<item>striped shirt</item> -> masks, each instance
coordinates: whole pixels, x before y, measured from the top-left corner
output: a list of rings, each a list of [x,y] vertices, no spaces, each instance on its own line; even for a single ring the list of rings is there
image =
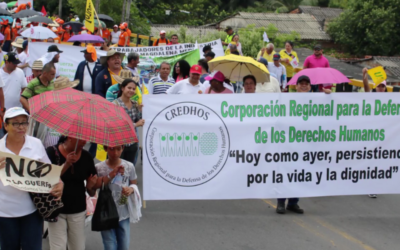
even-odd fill
[[[26,77],[27,82],[29,85],[29,82],[33,80],[35,77],[33,74],[31,75]]]
[[[41,82],[39,77],[37,77],[30,81],[29,83],[21,95],[23,97],[27,99],[28,99],[37,95],[48,91],[52,91],[54,88],[54,81],[52,81],[46,86]]]
[[[149,94],[165,94],[167,90],[175,84],[175,80],[171,77],[169,75],[167,81],[163,81],[161,77],[160,76],[156,76],[156,77],[151,78],[148,84],[148,88]]]

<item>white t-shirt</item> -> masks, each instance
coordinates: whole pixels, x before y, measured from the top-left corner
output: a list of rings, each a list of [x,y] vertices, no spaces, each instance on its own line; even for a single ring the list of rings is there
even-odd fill
[[[136,66],[134,69],[133,69],[129,67],[127,67],[131,72],[134,77],[137,76],[139,76],[138,70]]]
[[[25,51],[24,51],[19,54],[18,53],[18,57],[21,62],[18,66],[21,66],[27,63],[28,63],[29,59],[27,54],[26,55]],[[24,67],[26,68],[22,69],[25,75],[25,76],[29,76],[32,75],[32,71],[30,67]]]
[[[83,90],[84,92],[92,94],[92,78],[90,74],[86,65],[85,65],[84,69],[83,82]],[[91,73],[93,74],[94,72],[94,68],[96,64],[96,62],[87,62],[87,64],[89,67]]]
[[[113,44],[118,44],[120,33],[121,35],[121,31],[117,31],[117,32],[112,31],[111,34],[112,39],[111,42]]]
[[[0,217],[5,217],[9,218],[14,217],[20,217],[28,215],[37,210],[33,203],[30,197],[28,192],[25,192],[10,186],[4,186],[0,179]],[[19,154],[21,156],[33,159],[42,162],[47,163],[51,163],[48,157],[44,147],[39,139],[26,135],[25,138],[25,142]],[[6,142],[7,134],[0,141],[0,151],[12,154],[15,154],[6,147]],[[0,171],[6,171],[4,169]]]
[[[285,88],[287,84],[286,71],[285,67],[281,64],[279,64],[279,67],[275,66],[275,64],[273,63],[268,63],[268,70],[270,73],[270,75],[273,75],[278,81],[281,87]]]
[[[189,79],[185,79],[173,85],[173,86],[168,89],[166,93],[169,94],[203,94],[205,90],[204,85],[199,82],[197,85],[193,86],[189,81]]]
[[[58,63],[54,63],[54,64],[56,71],[55,78],[59,77],[60,75],[59,68],[59,64]]]
[[[224,82],[223,85],[224,87],[230,90],[234,93],[235,93],[233,85],[230,85]],[[205,90],[209,88],[211,86],[209,81],[207,79],[203,84]]]
[[[20,102],[21,91],[22,89],[27,87],[27,83],[26,78],[23,71],[17,67],[11,74],[5,73],[4,68],[0,70],[0,76],[4,85],[3,88],[4,95],[5,101],[5,108],[8,109],[14,107],[22,107],[21,103]]]
[[[270,76],[270,82],[261,83],[257,83],[256,88],[256,93],[279,93],[281,92],[279,82],[275,77]]]

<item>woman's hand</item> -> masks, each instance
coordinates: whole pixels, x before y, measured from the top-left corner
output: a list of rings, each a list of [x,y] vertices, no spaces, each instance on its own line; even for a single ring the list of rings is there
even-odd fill
[[[0,157],[0,170],[4,168],[5,168],[6,164],[6,157]]]
[[[331,89],[325,88],[322,89],[325,94],[331,94],[332,93]]]
[[[63,192],[64,184],[60,179],[60,182],[53,187],[50,193],[52,195],[55,197],[56,197],[56,201],[60,200],[62,196]]]
[[[138,121],[135,125],[137,127],[139,127],[143,126],[145,121],[143,120],[145,119],[142,119]]]
[[[70,166],[78,161],[79,159],[78,155],[75,154],[75,152],[72,152],[68,154],[66,160],[66,165],[67,163],[69,167]]]
[[[93,189],[97,183],[98,178],[97,175],[92,175],[88,178],[86,188],[89,189]]]
[[[134,189],[131,187],[122,187],[122,193],[124,196],[128,196],[132,194],[133,192],[134,194]]]
[[[141,113],[142,112],[143,104],[139,104],[141,105],[138,105],[138,109]]]

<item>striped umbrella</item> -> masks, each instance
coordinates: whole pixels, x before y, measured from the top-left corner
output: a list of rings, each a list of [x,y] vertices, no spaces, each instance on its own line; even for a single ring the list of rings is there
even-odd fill
[[[29,99],[30,111],[32,118],[42,123],[60,133],[67,136],[78,139],[112,147],[138,142],[133,123],[131,119],[124,109],[111,103],[98,95],[94,95],[73,89],[68,88],[57,91],[49,91]]]

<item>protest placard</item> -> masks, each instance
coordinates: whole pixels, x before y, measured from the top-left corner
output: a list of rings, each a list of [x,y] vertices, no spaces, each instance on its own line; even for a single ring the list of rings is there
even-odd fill
[[[400,193],[398,163],[400,158],[399,133],[400,102],[394,93],[354,93],[335,95],[316,93],[270,94],[244,94],[239,98],[235,95],[175,95],[173,99],[166,95],[156,96],[149,95],[144,97],[144,146],[143,167],[144,200],[218,199],[278,198],[391,193]]]
[[[55,185],[59,182],[62,168],[61,166],[54,165],[15,155],[3,152],[0,152],[0,157],[6,157],[6,165],[4,169],[0,170],[0,178],[4,186],[8,186],[9,185],[20,190],[28,192],[41,193],[49,193],[53,187]]]

